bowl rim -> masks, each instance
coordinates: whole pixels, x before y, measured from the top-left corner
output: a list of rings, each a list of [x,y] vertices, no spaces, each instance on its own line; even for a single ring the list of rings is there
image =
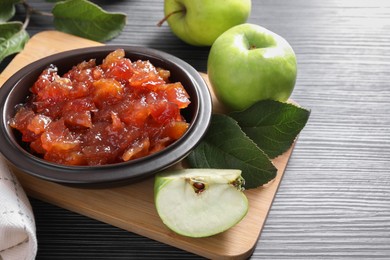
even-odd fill
[[[14,73],[0,88],[0,137],[1,143],[0,152],[12,165],[26,173],[42,179],[64,184],[106,184],[138,181],[152,175],[157,172],[165,169],[185,158],[201,140],[205,134],[210,124],[212,109],[212,98],[206,83],[198,71],[182,59],[162,51],[146,47],[115,44],[80,48],[56,53],[32,62]],[[133,55],[145,57],[144,60],[151,59],[176,67],[184,73],[192,83],[194,92],[197,102],[196,110],[189,128],[182,137],[159,152],[145,157],[126,162],[96,166],[68,166],[49,162],[35,156],[24,149],[11,137],[6,110],[6,105],[9,100],[10,93],[14,91],[20,81],[31,73],[36,72],[37,68],[46,67],[58,60],[67,59],[81,55],[93,55],[93,53],[107,53],[120,48]],[[80,62],[75,61],[75,65]]]

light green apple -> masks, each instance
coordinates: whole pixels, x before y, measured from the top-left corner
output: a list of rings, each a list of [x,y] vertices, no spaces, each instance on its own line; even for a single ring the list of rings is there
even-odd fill
[[[168,23],[173,33],[181,39],[189,44],[197,46],[211,46],[218,36],[219,36],[228,29],[239,24],[245,23],[251,11],[251,0],[164,0],[164,12],[167,18]]]
[[[290,97],[295,85],[297,74],[297,65],[296,56],[290,44],[282,37],[258,25],[246,23],[233,27],[222,34],[214,43],[211,48],[208,59],[207,70],[210,82],[220,102],[232,110],[243,110],[260,100],[270,99],[284,102]]]
[[[235,225],[243,219],[248,210],[248,201],[243,191],[242,185],[244,180],[241,176],[241,170],[223,169],[183,169],[163,172],[156,175],[154,186],[155,205],[158,213],[164,224],[169,228],[180,235],[192,237],[208,237],[223,232]]]

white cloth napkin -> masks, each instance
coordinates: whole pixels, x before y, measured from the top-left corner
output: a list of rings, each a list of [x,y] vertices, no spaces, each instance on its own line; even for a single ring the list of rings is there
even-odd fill
[[[37,243],[35,222],[33,212],[28,199],[22,187],[12,172],[11,172],[6,164],[5,159],[0,155],[0,260],[29,260],[35,258],[37,251]]]

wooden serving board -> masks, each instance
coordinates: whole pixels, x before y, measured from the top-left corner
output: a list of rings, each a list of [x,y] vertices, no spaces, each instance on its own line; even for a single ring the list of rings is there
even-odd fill
[[[259,237],[293,148],[292,146],[287,152],[273,161],[278,170],[277,176],[272,182],[261,188],[244,191],[249,201],[249,210],[246,216],[239,224],[225,232],[208,238],[189,238],[178,235],[166,228],[160,219],[155,209],[153,194],[153,178],[149,178],[143,181],[125,186],[101,189],[81,188],[71,187],[39,179],[14,169],[15,174],[28,195],[78,213],[112,225],[202,256],[214,259],[244,259],[250,256],[256,245]],[[55,31],[47,31],[34,35],[27,44],[22,52],[18,54],[0,76],[0,86],[14,73],[26,65],[42,57],[59,52],[82,47],[102,45],[96,42]],[[213,95],[215,110],[219,107],[218,102]],[[207,82],[207,76],[203,73],[203,75]]]

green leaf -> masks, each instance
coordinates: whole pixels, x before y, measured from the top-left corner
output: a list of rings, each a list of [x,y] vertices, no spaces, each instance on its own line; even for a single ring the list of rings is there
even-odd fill
[[[20,0],[1,0],[0,3],[0,23],[2,23],[6,22],[12,18],[15,14],[15,4],[16,4],[22,1]],[[0,31],[1,34],[4,34],[2,33],[4,32]]]
[[[70,0],[56,3],[52,11],[54,18],[54,24],[57,29],[61,31],[82,37],[101,42],[109,40],[117,36],[122,30],[126,23],[126,15],[119,13],[109,13],[105,11],[98,6],[86,0]]]
[[[23,24],[20,22],[10,22],[6,23],[0,23],[0,62],[6,57],[12,54],[20,52],[24,47],[25,43],[29,40],[29,36],[27,32],[23,28]]]
[[[279,102],[277,101],[266,100],[258,102],[249,108],[240,112],[234,112],[229,115],[239,122],[238,123],[242,129],[257,145],[261,149],[271,158],[274,158],[283,153],[290,148],[297,136],[307,123],[310,113],[310,111],[292,104]]]
[[[245,189],[255,188],[265,184],[276,177],[277,170],[265,153],[257,147],[245,134],[240,128],[235,120],[228,116],[214,114],[209,129],[201,143],[193,150],[187,158],[191,167],[196,168],[242,169],[242,175],[245,180]]]

